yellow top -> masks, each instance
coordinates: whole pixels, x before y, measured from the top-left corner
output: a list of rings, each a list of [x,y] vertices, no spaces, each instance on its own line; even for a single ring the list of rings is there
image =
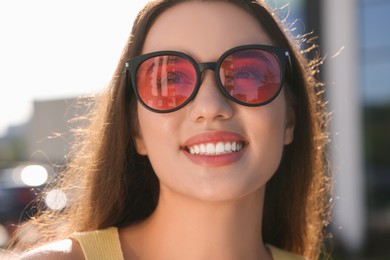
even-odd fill
[[[86,260],[124,260],[120,242],[119,238],[118,229],[115,227],[111,227],[106,229],[86,232],[75,233],[70,237],[78,241],[81,246],[83,252]],[[271,253],[274,260],[302,260],[305,258],[275,247],[270,245],[267,245]]]
[[[87,232],[74,233],[70,238],[76,239],[79,243],[81,247],[84,254],[86,260],[124,260],[122,251],[120,243],[118,231],[116,227],[111,227],[106,229]]]

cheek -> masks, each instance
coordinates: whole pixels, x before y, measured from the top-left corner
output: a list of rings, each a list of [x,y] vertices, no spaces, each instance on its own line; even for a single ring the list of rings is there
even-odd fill
[[[163,160],[164,156],[168,156],[171,152],[176,150],[179,151],[179,147],[178,138],[175,138],[179,132],[181,118],[179,113],[160,114],[152,112],[139,105],[138,104],[139,135],[135,139],[137,152],[143,155],[147,155],[153,165]]]
[[[159,191],[162,191],[162,187],[168,187],[172,190],[185,194],[190,186],[189,183],[193,183],[193,179],[189,180],[189,176],[181,174],[188,167],[183,161],[183,155],[181,155],[180,144],[180,135],[184,132],[180,130],[184,119],[180,110],[169,114],[160,114],[151,112],[142,107],[139,107],[139,122],[140,136],[138,139],[138,145],[140,148],[144,147],[145,151],[144,155],[148,156],[149,160],[156,175],[159,180],[161,186]]]
[[[280,163],[282,156],[285,143],[286,123],[286,108],[283,95],[282,97],[276,99],[271,103],[263,107],[260,107],[257,113],[251,113],[247,119],[250,122],[252,122],[252,126],[250,129],[250,136],[253,153],[253,160],[257,161],[257,167],[262,170],[265,178],[269,179],[276,171]]]

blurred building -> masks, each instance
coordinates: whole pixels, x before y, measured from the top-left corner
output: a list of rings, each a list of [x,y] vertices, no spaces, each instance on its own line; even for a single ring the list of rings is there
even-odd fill
[[[72,130],[80,126],[82,120],[77,120],[86,113],[88,100],[87,98],[70,98],[68,99],[59,99],[34,101],[32,115],[28,122],[21,125],[9,127],[5,136],[0,138],[0,169],[8,165],[12,165],[27,161],[32,163],[53,164],[61,164],[68,153],[74,136]]]
[[[390,34],[385,32],[387,25],[383,24],[390,12],[390,2],[385,0],[345,0],[341,1],[333,0],[319,0],[315,1],[321,17],[317,23],[320,28],[320,43],[324,49],[325,63],[323,77],[327,87],[332,115],[332,136],[331,151],[334,162],[335,178],[334,213],[332,228],[337,249],[345,254],[347,259],[364,258],[374,259],[390,257],[390,249],[388,245],[390,238],[390,153],[390,83],[385,77],[390,71]]]
[[[330,148],[334,165],[335,186],[333,224],[333,231],[336,241],[342,242],[344,248],[352,253],[358,253],[364,244],[366,222],[365,218],[366,204],[365,206],[364,167],[362,148],[362,133],[361,128],[362,124],[360,92],[361,86],[359,78],[359,63],[360,59],[359,46],[358,6],[356,1],[341,1],[329,0],[322,2],[322,17],[323,38],[322,43],[328,58],[325,62],[325,68],[324,79],[326,83],[330,103],[329,107],[332,113],[331,130],[331,143]]]
[[[358,41],[360,44],[359,51],[360,55],[359,70],[359,79],[361,83],[360,98],[362,104],[364,165],[367,213],[367,234],[365,246],[366,251],[373,250],[383,253],[386,257],[390,258],[390,249],[389,245],[390,237],[390,120],[390,84],[387,78],[390,71],[390,36],[388,28],[389,22],[387,22],[390,11],[390,1],[386,0],[364,0],[359,2],[359,18],[358,23],[360,32]]]
[[[29,156],[28,160],[30,161],[54,164],[60,163],[64,161],[65,157],[68,153],[73,139],[72,129],[77,128],[77,124],[81,122],[76,120],[86,112],[85,100],[73,99],[65,99],[38,101],[35,101],[33,107],[33,114],[27,126],[27,137],[26,141],[27,153]]]

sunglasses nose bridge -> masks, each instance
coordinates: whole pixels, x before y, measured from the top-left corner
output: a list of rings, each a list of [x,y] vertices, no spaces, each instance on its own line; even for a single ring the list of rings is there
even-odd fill
[[[216,76],[217,63],[215,62],[206,62],[204,63],[198,63],[198,68],[200,73],[199,77],[202,78],[202,75],[204,71],[208,70],[212,70],[217,78],[218,76],[217,74]]]
[[[201,74],[206,70],[210,70],[215,71],[216,69],[216,63],[214,62],[207,62],[205,63],[200,63],[198,64],[199,70]]]

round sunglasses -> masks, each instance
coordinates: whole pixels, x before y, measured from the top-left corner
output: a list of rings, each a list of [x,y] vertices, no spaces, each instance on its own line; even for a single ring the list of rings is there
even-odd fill
[[[267,104],[277,97],[284,83],[286,63],[289,59],[289,51],[277,47],[265,45],[243,45],[231,49],[222,54],[216,62],[197,63],[194,58],[185,53],[174,51],[159,51],[140,55],[126,61],[125,66],[126,70],[130,71],[131,83],[137,99],[145,108],[158,113],[166,113],[175,111],[183,107],[194,99],[201,85],[202,73],[209,69],[214,71],[217,84],[222,93],[229,99],[241,105],[253,107]]]

